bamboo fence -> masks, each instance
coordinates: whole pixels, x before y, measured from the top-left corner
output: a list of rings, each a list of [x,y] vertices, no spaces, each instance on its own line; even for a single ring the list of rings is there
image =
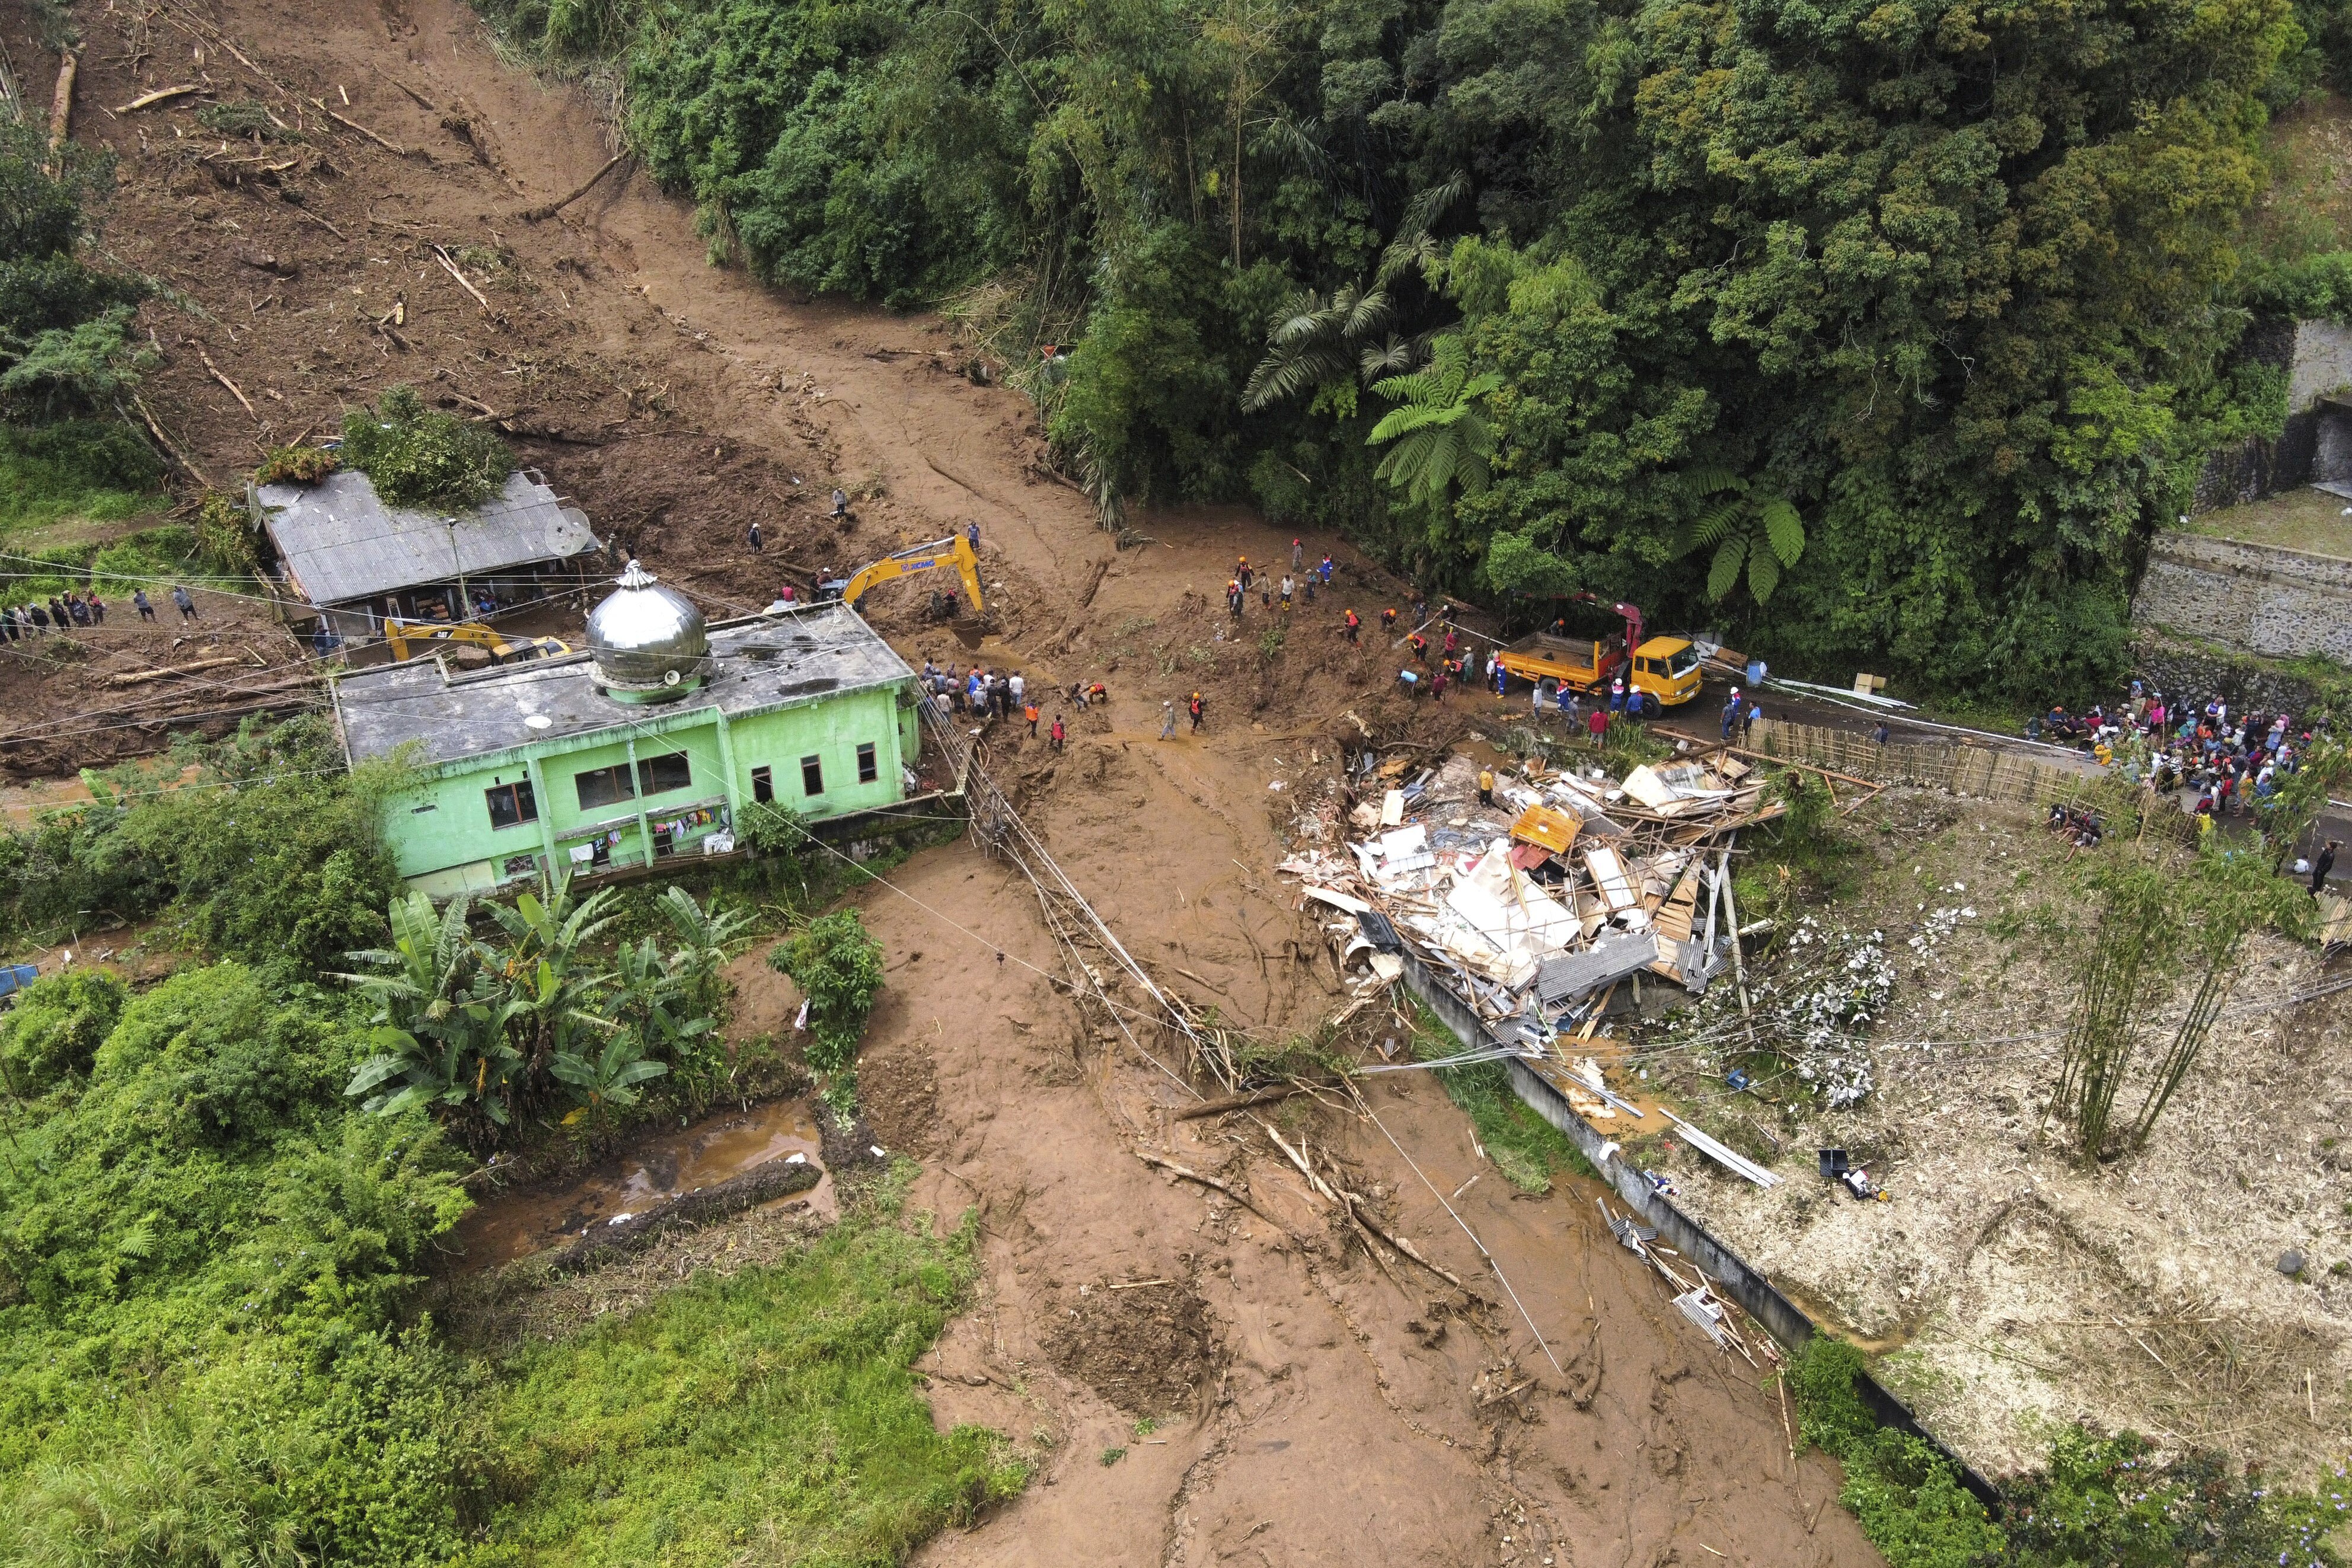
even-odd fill
[[[1752,727],[1747,749],[1762,758],[1802,763],[1877,785],[1905,784],[1941,789],[1958,796],[2013,802],[2046,809],[2062,805],[2099,813],[2112,831],[2144,833],[2182,842],[2193,841],[2198,832],[2197,821],[2171,800],[2111,775],[2046,762],[2001,747],[1969,743],[1878,745],[1864,736],[1826,727],[1765,720]]]

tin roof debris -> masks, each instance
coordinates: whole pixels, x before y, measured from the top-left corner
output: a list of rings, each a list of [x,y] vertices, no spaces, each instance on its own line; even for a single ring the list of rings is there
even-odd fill
[[[1303,835],[1309,845],[1277,868],[1302,881],[1346,969],[1365,990],[1393,980],[1408,953],[1417,957],[1590,1119],[1604,1123],[1645,1113],[1610,1090],[1590,1054],[1571,1069],[1570,1048],[1589,1040],[1617,985],[1646,972],[1698,993],[1729,964],[1733,936],[1725,903],[1727,851],[1737,830],[1780,815],[1753,768],[1730,773],[1706,753],[1638,769],[1622,784],[1593,768],[1496,770],[1492,806],[1478,800],[1479,762],[1459,755],[1430,767],[1407,757],[1359,763],[1351,807],[1343,799]]]

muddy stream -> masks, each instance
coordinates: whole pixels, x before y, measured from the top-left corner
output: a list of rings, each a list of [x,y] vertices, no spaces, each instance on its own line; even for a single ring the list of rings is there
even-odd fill
[[[495,1266],[576,1240],[599,1225],[614,1223],[774,1161],[803,1161],[822,1167],[818,1129],[807,1102],[788,1099],[716,1115],[688,1126],[652,1134],[576,1175],[490,1193],[457,1226],[455,1237],[463,1249],[463,1272]],[[838,1215],[829,1173],[811,1190],[772,1202],[804,1205],[827,1220]]]

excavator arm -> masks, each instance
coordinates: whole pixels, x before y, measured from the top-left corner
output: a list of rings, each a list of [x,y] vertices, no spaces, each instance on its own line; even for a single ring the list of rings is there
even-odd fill
[[[841,602],[854,606],[858,598],[869,588],[910,574],[946,566],[954,567],[976,617],[986,613],[974,553],[967,538],[960,535],[898,551],[859,570],[844,583],[840,591]]]

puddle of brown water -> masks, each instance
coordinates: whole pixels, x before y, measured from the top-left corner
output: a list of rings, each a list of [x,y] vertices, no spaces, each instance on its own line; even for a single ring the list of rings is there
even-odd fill
[[[799,1155],[814,1165],[819,1162],[819,1135],[810,1108],[803,1101],[781,1101],[707,1119],[689,1127],[647,1136],[633,1147],[579,1176],[489,1196],[461,1221],[456,1231],[467,1270],[492,1266],[561,1245],[597,1225],[646,1211],[662,1202],[717,1184],[762,1165]],[[809,1191],[781,1201],[804,1202],[828,1220],[838,1214],[829,1174]]]

